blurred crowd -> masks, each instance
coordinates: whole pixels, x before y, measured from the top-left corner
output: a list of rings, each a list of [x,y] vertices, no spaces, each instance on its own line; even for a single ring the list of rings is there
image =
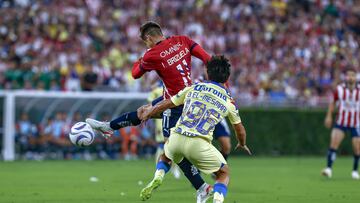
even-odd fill
[[[231,60],[233,69],[230,81],[231,91],[236,98],[250,101],[268,99],[280,102],[286,100],[307,101],[327,97],[333,85],[341,80],[341,71],[348,67],[359,69],[360,15],[360,1],[354,0],[175,0],[168,1],[150,0],[16,0],[12,1],[0,0],[0,89],[34,89],[60,91],[90,91],[94,90],[109,91],[149,91],[149,84],[157,79],[155,74],[147,74],[144,79],[136,81],[131,78],[132,63],[140,57],[146,49],[139,37],[138,29],[141,24],[149,20],[157,21],[163,27],[165,35],[188,35],[201,45],[211,54],[226,54]],[[203,67],[199,60],[193,60],[193,78],[202,76]]]
[[[16,133],[15,138],[17,158],[31,160],[58,159],[83,159],[87,160],[98,159],[114,159],[135,160],[139,158],[151,158],[155,153],[158,146],[154,139],[154,126],[151,121],[145,126],[123,128],[119,131],[115,131],[112,139],[104,139],[101,135],[97,135],[93,143],[88,147],[81,148],[74,145],[69,140],[68,136],[71,126],[76,123],[83,120],[83,115],[78,111],[71,117],[64,112],[57,112],[54,116],[44,121],[32,122],[27,113],[22,113],[19,118],[16,124]],[[111,120],[109,114],[104,113],[97,119],[106,120]],[[92,115],[85,115],[88,117]]]

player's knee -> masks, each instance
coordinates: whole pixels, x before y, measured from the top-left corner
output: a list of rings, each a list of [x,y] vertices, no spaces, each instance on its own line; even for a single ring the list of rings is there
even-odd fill
[[[227,143],[223,145],[222,148],[222,152],[226,154],[230,154],[231,150],[231,144],[229,143]]]
[[[227,164],[226,164],[222,166],[218,172],[219,175],[229,176],[229,168]]]
[[[339,136],[336,135],[331,137],[330,146],[331,148],[336,149],[339,147],[341,141],[339,137]]]

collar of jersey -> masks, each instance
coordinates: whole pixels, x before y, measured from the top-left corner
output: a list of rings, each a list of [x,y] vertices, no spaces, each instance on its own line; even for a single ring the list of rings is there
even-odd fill
[[[225,91],[228,95],[228,96],[232,98],[230,93],[226,87],[217,82],[213,81],[205,80],[204,83],[210,83],[216,85],[220,87],[224,90],[225,90]]]
[[[213,81],[206,80],[203,82],[208,83],[210,83],[218,86],[225,90],[227,93],[227,89],[221,84],[217,82]]]
[[[162,40],[158,42],[154,45],[157,45],[164,41],[165,40]],[[166,37],[165,41],[166,40],[170,38],[171,37]]]

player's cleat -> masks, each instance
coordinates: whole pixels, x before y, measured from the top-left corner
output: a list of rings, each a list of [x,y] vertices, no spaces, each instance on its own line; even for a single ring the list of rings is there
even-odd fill
[[[359,180],[360,178],[358,171],[352,171],[352,179],[357,180]]]
[[[321,174],[326,177],[329,178],[333,177],[332,176],[332,172],[331,168],[326,168],[322,170]]]
[[[215,192],[214,196],[213,203],[223,203],[224,201],[224,196],[221,194],[217,192]]]
[[[159,176],[157,177],[156,177],[144,188],[142,190],[140,194],[140,197],[142,201],[145,201],[151,198],[153,190],[157,189],[162,183],[163,179]]]
[[[197,202],[198,203],[206,203],[206,202],[213,194],[213,187],[210,185],[206,183],[204,183],[197,191],[197,196],[196,194]]]
[[[86,121],[93,129],[98,131],[101,135],[107,139],[111,137],[113,134],[113,130],[110,126],[110,122],[103,122],[95,120],[96,119],[87,118]]]

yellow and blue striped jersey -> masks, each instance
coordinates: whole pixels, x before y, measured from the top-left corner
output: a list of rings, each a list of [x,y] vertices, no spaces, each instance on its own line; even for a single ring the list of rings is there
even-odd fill
[[[210,142],[213,138],[213,132],[216,125],[223,119],[228,116],[229,119],[232,124],[236,124],[241,123],[241,119],[239,115],[233,99],[225,88],[221,84],[214,82],[201,82],[203,83],[198,83],[184,89],[170,99],[177,106],[184,104],[183,112],[181,117],[172,131],[187,136],[195,137],[198,136],[204,138]]]

